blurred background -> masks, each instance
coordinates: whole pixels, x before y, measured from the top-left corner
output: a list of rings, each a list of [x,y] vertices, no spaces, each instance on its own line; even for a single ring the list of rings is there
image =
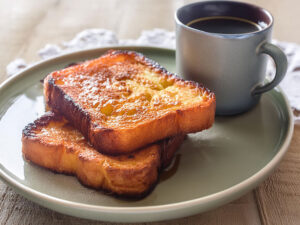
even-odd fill
[[[38,60],[37,51],[48,43],[58,44],[64,41],[72,39],[76,34],[84,29],[91,28],[104,28],[109,29],[115,32],[119,38],[136,38],[140,35],[141,31],[156,28],[163,28],[169,30],[174,30],[174,24],[173,15],[176,9],[181,6],[196,1],[182,0],[76,0],[45,0],[41,1],[35,0],[0,0],[0,50],[1,54],[0,63],[0,70],[1,74],[5,73],[5,68],[8,63],[15,58],[20,57],[32,62]],[[273,37],[281,41],[287,41],[300,43],[300,20],[296,18],[300,11],[300,0],[246,0],[245,2],[256,4],[269,10],[275,18],[275,23]],[[0,82],[4,79],[2,74]]]
[[[37,52],[47,44],[60,44],[64,41],[70,41],[77,33],[90,28],[102,28],[112,30],[119,39],[137,39],[143,30],[151,30],[155,28],[161,28],[171,31],[175,29],[174,12],[178,7],[196,1],[186,0],[41,0],[0,0],[0,83],[7,78],[6,73],[6,65],[16,58],[24,58],[26,62],[31,63],[40,60]],[[255,195],[260,197],[259,207],[255,201],[253,192],[234,202],[219,209],[205,214],[169,223],[167,224],[184,224],[183,220],[188,224],[198,221],[194,224],[207,224],[207,221],[213,221],[218,224],[299,224],[299,194],[300,181],[299,176],[300,172],[299,161],[300,128],[297,124],[289,152],[278,171],[255,191]],[[43,224],[47,221],[59,224],[72,221],[72,224],[82,224],[84,220],[68,217],[42,208],[17,194],[0,181],[0,195],[3,200],[0,207],[0,221],[13,221],[9,224],[19,224],[15,221],[21,221],[28,224],[32,223],[23,219],[28,218],[36,224]],[[294,42],[300,44],[300,20],[298,16],[300,12],[300,0],[239,0],[258,5],[268,10],[273,14],[275,21],[273,32],[273,38],[281,41]],[[296,67],[294,71],[300,71],[300,67]]]

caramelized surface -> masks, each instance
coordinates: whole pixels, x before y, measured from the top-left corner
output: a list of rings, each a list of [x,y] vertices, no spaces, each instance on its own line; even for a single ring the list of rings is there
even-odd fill
[[[60,113],[87,138],[93,147],[104,154],[117,155],[131,152],[163,139],[181,134],[197,132],[211,127],[214,121],[215,111],[215,95],[197,83],[190,81],[185,81],[168,72],[158,64],[137,52],[127,51],[115,51],[111,50],[99,58],[49,74],[44,81],[44,94],[46,102],[54,111]]]
[[[86,62],[51,74],[55,84],[61,88],[73,101],[81,106],[84,110],[88,112],[94,122],[100,125],[107,127],[114,128],[135,126],[139,123],[144,121],[158,118],[178,109],[183,110],[186,108],[191,108],[196,105],[205,104],[206,101],[211,101],[212,95],[210,92],[196,84],[178,79],[175,75],[167,73],[151,61],[147,61],[143,56],[135,53],[129,52],[125,54],[115,51],[107,54],[97,59]]]
[[[157,181],[159,169],[169,165],[177,148],[180,146],[184,138],[182,135],[153,144],[133,153],[116,156],[110,156],[102,154],[92,148],[79,131],[74,128],[62,117],[52,112],[48,112],[43,116],[27,126],[23,131],[22,144],[22,150],[25,158],[36,164],[51,170],[61,173],[75,174],[81,182],[86,185],[98,189],[102,189],[120,195],[136,197],[141,197],[148,193]]]
[[[154,148],[149,147],[131,154],[128,154],[116,156],[110,156],[102,154],[97,151],[88,143],[80,132],[67,122],[64,118],[60,117],[57,120],[53,114],[50,119],[48,124],[43,126],[37,126],[34,131],[34,134],[36,138],[49,145],[61,145],[68,149],[72,149],[75,154],[79,157],[86,160],[92,160],[96,159],[104,164],[109,167],[115,165],[121,167],[134,166],[141,165],[141,166],[145,165],[157,157],[158,157],[159,151],[158,145],[154,145],[153,144]]]

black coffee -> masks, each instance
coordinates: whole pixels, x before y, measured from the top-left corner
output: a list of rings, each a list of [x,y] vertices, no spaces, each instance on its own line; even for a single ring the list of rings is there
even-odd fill
[[[200,30],[212,33],[231,34],[237,34],[254,32],[262,29],[259,25],[251,21],[245,19],[234,17],[217,16],[213,17],[206,17],[197,19],[192,21],[187,24],[187,26]]]

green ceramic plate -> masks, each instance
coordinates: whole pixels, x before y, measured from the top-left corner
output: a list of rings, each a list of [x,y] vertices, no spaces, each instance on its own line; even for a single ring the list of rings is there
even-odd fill
[[[119,199],[106,195],[100,191],[85,188],[73,177],[53,173],[24,161],[21,152],[21,133],[24,126],[44,113],[44,104],[40,80],[50,72],[64,67],[70,63],[96,57],[105,52],[107,48],[82,51],[61,56],[39,63],[11,78],[0,86],[0,174],[2,179],[19,193],[39,204],[59,212],[79,217],[106,221],[127,222],[150,221],[163,220],[187,216],[212,209],[235,199],[239,197],[256,186],[268,176],[280,161],[287,149],[290,142],[293,130],[292,114],[286,99],[280,90],[276,89],[264,94],[259,104],[252,110],[239,116],[225,117],[218,117],[213,127],[206,131],[190,135],[178,152],[172,167],[168,171],[163,173],[160,181],[151,194],[142,200],[130,200]],[[121,47],[125,49],[136,50],[157,61],[171,71],[175,71],[175,51],[166,49],[143,47]]]

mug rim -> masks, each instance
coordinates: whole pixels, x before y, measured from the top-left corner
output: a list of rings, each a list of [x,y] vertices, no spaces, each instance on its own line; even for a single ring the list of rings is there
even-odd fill
[[[272,28],[274,22],[274,18],[270,12],[264,8],[261,7],[254,4],[237,1],[223,0],[225,1],[216,0],[212,0],[214,1],[204,1],[196,2],[188,4],[182,6],[176,10],[174,15],[176,24],[188,30],[199,34],[203,34],[215,37],[219,37],[229,39],[238,39],[250,37],[266,31]],[[232,3],[242,5],[249,7],[254,7],[266,14],[270,20],[269,24],[265,27],[264,27],[260,30],[252,32],[236,34],[215,33],[201,30],[190,27],[185,24],[178,18],[178,11],[186,7],[189,7],[200,4],[205,4],[209,3]]]

